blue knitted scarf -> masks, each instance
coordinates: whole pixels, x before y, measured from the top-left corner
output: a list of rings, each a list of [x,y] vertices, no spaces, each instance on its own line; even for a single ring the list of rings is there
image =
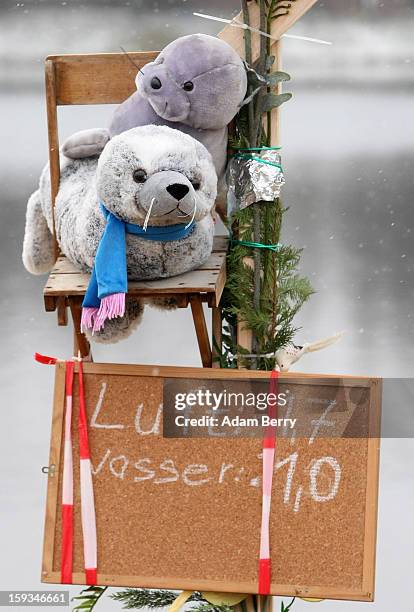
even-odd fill
[[[109,211],[100,203],[101,210],[106,220],[106,226],[97,250],[93,269],[89,284],[83,301],[82,324],[82,329],[92,328],[95,332],[103,327],[105,320],[124,315],[125,311],[125,298],[128,288],[126,252],[126,233],[134,234],[145,240],[164,242],[176,241],[187,237],[193,230],[195,224],[193,220],[190,225],[180,224],[165,226],[148,226],[145,231],[142,226],[124,222]]]

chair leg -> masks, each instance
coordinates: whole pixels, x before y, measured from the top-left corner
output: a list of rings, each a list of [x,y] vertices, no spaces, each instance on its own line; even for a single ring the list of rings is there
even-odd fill
[[[203,367],[212,367],[212,354],[209,337],[202,304],[201,299],[199,295],[190,296],[190,301],[194,324],[197,337],[200,354]]]
[[[222,314],[220,306],[212,306],[212,336],[213,340],[212,353],[213,357],[212,362],[212,368],[219,368],[220,364],[217,360],[213,359],[221,356],[222,342]]]
[[[74,353],[75,357],[79,351],[82,358],[89,358],[92,362],[91,350],[89,342],[86,337],[81,331],[81,320],[82,306],[81,301],[75,298],[69,298],[69,305],[72,317],[74,329]]]
[[[68,321],[67,314],[67,310],[66,297],[64,296],[59,296],[56,301],[57,316],[58,320],[58,325],[61,326],[67,326]]]

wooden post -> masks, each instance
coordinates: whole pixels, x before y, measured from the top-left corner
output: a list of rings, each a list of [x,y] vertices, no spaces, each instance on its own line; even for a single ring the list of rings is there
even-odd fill
[[[284,33],[303,15],[315,4],[316,0],[296,0],[281,7],[278,16],[273,21],[271,27],[271,35],[274,40],[271,46],[271,53],[275,58],[274,70],[281,70],[281,49],[280,40]],[[245,58],[245,45],[243,29],[227,25],[217,36],[232,46],[242,58]],[[280,142],[280,109],[276,108],[272,110],[270,141],[271,146],[278,146]],[[252,353],[252,332],[242,322],[237,325],[237,343]],[[249,5],[249,19],[251,27],[260,29],[260,9],[258,3],[251,1]],[[252,32],[252,62],[258,58],[260,50],[260,34]],[[243,11],[234,18],[234,21],[243,22]],[[282,86],[278,84],[277,92],[281,92]]]
[[[256,598],[256,612],[272,612],[268,609],[269,603],[270,605],[272,600],[271,596],[263,595],[257,595]]]
[[[244,31],[240,29],[229,26],[219,33],[219,37],[226,41],[237,50],[241,57],[245,57]],[[244,322],[239,322],[237,326],[237,344],[246,349],[250,353],[253,351],[252,330],[248,328]],[[279,143],[279,136],[280,114],[279,108],[272,109],[272,124],[270,138],[270,144],[277,147]],[[256,28],[260,27],[260,13],[258,5],[252,2],[249,6],[249,17],[251,26]],[[260,48],[260,35],[252,33],[252,57],[253,61],[258,57]],[[272,52],[276,57],[274,66],[275,70],[280,70],[280,41],[278,40],[272,44]],[[245,258],[244,263],[253,267],[253,258]],[[241,13],[235,18],[239,21],[243,21],[243,14]],[[281,90],[280,83],[278,86],[278,94]]]
[[[60,176],[59,142],[58,137],[57,103],[56,94],[55,66],[52,60],[46,60],[45,67],[45,81],[46,91],[47,113],[48,133],[49,153],[49,157],[51,184],[52,220],[52,227],[53,233],[55,261],[59,254],[59,249],[57,241],[54,209],[55,201],[59,188]]]
[[[288,2],[289,6],[284,9],[286,13],[273,20],[271,31],[271,35],[277,42],[289,28],[309,10],[316,2],[316,0],[297,0],[294,2]],[[217,36],[224,40],[234,48],[243,59],[245,57],[244,34],[243,29],[228,25]],[[259,28],[260,22],[260,13],[258,4],[253,1],[249,3],[249,10],[250,24],[252,27]],[[259,51],[259,35],[256,33],[252,33],[252,40],[253,62],[258,57]],[[243,16],[241,12],[234,17],[234,21],[243,22]]]
[[[271,606],[272,598],[271,596],[253,595],[248,595],[247,598],[240,603],[233,607],[233,612],[271,612]]]

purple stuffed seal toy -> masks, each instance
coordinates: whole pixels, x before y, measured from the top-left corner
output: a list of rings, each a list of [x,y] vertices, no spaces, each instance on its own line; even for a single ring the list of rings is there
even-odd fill
[[[204,144],[212,156],[219,180],[219,191],[223,189],[227,154],[227,126],[237,113],[246,95],[247,83],[246,69],[240,57],[232,47],[218,38],[203,34],[193,34],[176,39],[161,52],[155,61],[148,64],[139,71],[136,79],[137,91],[118,107],[108,129],[102,128],[82,131],[71,136],[64,144],[62,150],[64,155],[73,159],[99,155],[110,138],[134,127],[151,124],[168,126],[189,134]]]

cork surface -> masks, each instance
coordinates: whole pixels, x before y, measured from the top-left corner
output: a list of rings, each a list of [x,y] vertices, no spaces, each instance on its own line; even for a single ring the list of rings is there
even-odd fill
[[[168,439],[162,437],[163,376],[144,376],[92,373],[89,366],[85,383],[97,521],[98,543],[98,575],[109,577],[112,584],[124,584],[127,575],[131,586],[157,586],[195,589],[209,585],[209,590],[232,590],[231,586],[244,585],[244,592],[256,592],[261,514],[261,439]],[[349,593],[355,598],[370,598],[368,574],[373,576],[374,550],[367,550],[366,526],[375,525],[376,501],[367,503],[367,492],[375,475],[368,470],[370,441],[366,438],[319,438],[314,439],[277,438],[271,516],[272,593],[281,593],[280,585],[288,585],[287,592],[296,592],[303,587],[334,597]],[[73,422],[74,454],[75,524],[74,573],[83,573],[83,549],[80,514],[77,420],[78,404],[75,400]],[[59,509],[61,494],[61,466],[60,462],[52,572],[60,571],[61,518]],[[353,390],[367,400],[358,419],[369,417],[369,389]],[[309,393],[309,387],[304,385],[301,393]],[[375,536],[368,546],[375,549]]]

